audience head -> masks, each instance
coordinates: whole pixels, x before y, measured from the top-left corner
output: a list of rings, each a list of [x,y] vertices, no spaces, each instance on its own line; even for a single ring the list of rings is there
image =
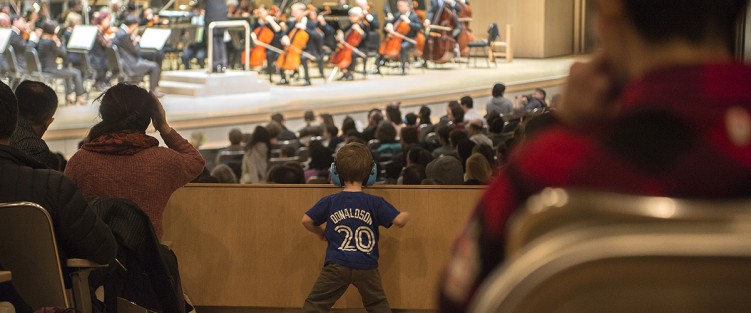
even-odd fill
[[[282,125],[277,122],[272,120],[265,126],[268,132],[271,139],[271,142],[275,142],[282,131],[283,130]]]
[[[449,122],[454,122],[452,123],[458,124],[462,123],[464,118],[464,111],[458,101],[450,101],[447,107],[447,114]]]
[[[473,150],[476,145],[477,144],[468,139],[463,139],[458,142],[457,147],[457,153],[462,162],[463,162],[472,155]]]
[[[492,169],[486,158],[482,154],[476,153],[470,156],[466,161],[466,180],[476,180],[483,184],[487,184],[490,180],[492,175]]]
[[[391,183],[395,184],[402,172],[402,166],[400,163],[396,162],[392,162],[388,163],[383,166],[384,170],[384,175],[387,180],[388,180],[387,183]]]
[[[241,145],[241,144],[243,140],[243,135],[242,131],[238,128],[234,128],[232,129],[231,129],[228,135],[228,138],[231,145]]]
[[[402,123],[402,116],[400,108],[400,103],[390,103],[386,108],[386,115],[389,121],[390,121],[395,125],[401,125]]]
[[[258,144],[262,144],[266,145],[267,151],[267,160],[270,155],[271,141],[271,136],[269,132],[265,127],[261,126],[256,126],[251,136],[251,140],[247,146],[248,151],[253,148]]]
[[[378,127],[380,124],[384,119],[383,115],[381,111],[377,109],[373,110],[370,111],[369,116],[368,122],[370,126]]]
[[[458,130],[452,130],[449,135],[450,139],[450,143],[453,149],[456,150],[456,148],[459,142],[466,139],[468,140],[469,138],[466,132]]]
[[[87,137],[90,141],[107,133],[112,133],[127,130],[132,130],[141,132],[145,132],[150,123],[153,116],[160,114],[157,103],[153,96],[146,90],[135,85],[124,83],[120,83],[110,88],[96,99],[100,101],[99,114],[102,121],[92,127]]]
[[[431,153],[427,149],[417,146],[413,146],[408,150],[407,155],[407,164],[409,165],[416,164],[420,164],[424,166],[430,163],[433,159]]]
[[[41,136],[47,128],[53,122],[53,117],[58,107],[58,98],[56,93],[52,88],[41,82],[27,80],[20,83],[16,89],[15,93],[18,105],[19,116],[40,128],[42,134],[37,134]]]
[[[393,124],[389,121],[383,121],[377,129],[376,132],[376,139],[378,139],[380,143],[391,143],[395,142],[397,133],[396,134],[396,129]]]
[[[439,125],[436,130],[436,133],[439,139],[439,142],[443,145],[450,145],[450,133],[452,132],[452,128],[446,125]]]
[[[545,90],[540,88],[535,88],[532,94],[532,98],[544,101],[546,100],[546,92]]]
[[[268,177],[270,183],[281,184],[305,184],[305,178],[304,171],[298,166],[290,164],[284,164],[282,165],[276,166],[270,170]]]
[[[340,178],[342,183],[360,183],[365,181],[369,176],[374,163],[371,154],[370,149],[365,145],[358,143],[350,143],[345,145],[336,153],[335,162],[336,170]]]
[[[304,121],[307,122],[311,122],[315,121],[315,115],[313,111],[309,110],[308,110],[304,112]]]
[[[357,131],[356,123],[354,119],[350,116],[346,116],[343,121],[341,130],[342,134],[347,134],[352,130]]]
[[[403,147],[407,147],[411,145],[419,143],[419,137],[417,128],[413,126],[406,126],[400,129],[400,143],[401,141]]]
[[[406,125],[411,126],[416,126],[418,117],[417,114],[413,113],[409,113],[405,115],[404,121]]]
[[[308,169],[316,169],[321,170],[328,169],[334,160],[331,150],[325,147],[318,141],[312,141],[309,147],[310,153],[310,161],[308,165]]]
[[[472,97],[468,96],[463,96],[460,100],[459,102],[463,109],[466,111],[473,108],[473,104],[474,102]]]
[[[238,182],[237,178],[232,169],[228,166],[224,164],[220,164],[216,166],[211,172],[211,176],[217,179],[218,183],[230,184],[234,184]]]
[[[503,132],[503,130],[505,122],[502,117],[499,116],[501,115],[494,114],[489,116],[487,120],[489,133],[490,132],[494,134],[499,134]]]
[[[492,91],[492,97],[496,98],[499,97],[503,97],[505,93],[506,89],[506,86],[502,83],[498,83],[494,85]]]
[[[548,112],[541,114],[537,115],[525,121],[523,131],[524,129],[523,138],[530,138],[551,127],[557,124],[558,122],[554,114]]]
[[[280,113],[276,113],[271,116],[271,120],[276,122],[280,124],[280,125],[284,125],[285,120],[283,115]]]
[[[322,122],[322,125],[335,125],[333,117],[331,114],[323,113],[324,114],[320,114],[319,116]]]
[[[280,148],[280,157],[283,158],[292,158],[297,156],[297,150],[294,146],[290,145],[285,145]]]
[[[421,106],[421,107],[419,111],[419,120],[420,118],[419,124],[421,125],[423,124],[430,125],[432,124],[431,117],[431,109],[427,106]]]
[[[483,121],[479,119],[475,119],[475,120],[470,121],[469,126],[467,130],[470,136],[484,133],[484,130]]]
[[[479,144],[474,147],[472,151],[473,154],[480,154],[484,156],[488,162],[491,168],[495,168],[496,163],[495,158],[495,152],[493,148],[485,144]]]
[[[324,129],[323,138],[326,139],[336,138],[339,132],[338,128],[334,125],[324,125]],[[330,147],[333,148],[335,147]]]
[[[10,87],[4,83],[0,82],[0,144],[7,144],[9,139],[15,130],[17,126],[18,113],[19,109],[16,97]]]
[[[436,184],[443,185],[462,185],[464,181],[463,176],[464,176],[463,167],[460,161],[456,158],[452,156],[442,156],[429,163],[426,168],[426,177],[433,180]]]
[[[402,172],[402,185],[418,185],[422,184],[422,182],[426,177],[425,166],[420,164],[411,164],[404,168]]]

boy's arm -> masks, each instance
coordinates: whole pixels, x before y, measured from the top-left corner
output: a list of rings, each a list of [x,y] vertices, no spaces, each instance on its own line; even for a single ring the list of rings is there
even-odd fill
[[[321,240],[325,240],[325,233],[323,227],[315,225],[315,223],[312,219],[311,217],[306,214],[303,215],[302,222],[303,226],[309,231],[317,235]]]
[[[410,218],[410,216],[408,212],[402,212],[397,215],[392,222],[392,224],[400,228],[404,227],[406,225]]]

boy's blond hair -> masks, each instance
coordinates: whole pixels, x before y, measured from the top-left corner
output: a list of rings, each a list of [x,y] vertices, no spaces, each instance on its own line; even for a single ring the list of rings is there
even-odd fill
[[[370,174],[373,165],[373,161],[370,150],[365,144],[354,142],[345,145],[336,153],[335,160],[335,166],[340,178],[341,182],[346,183],[356,183],[363,182]]]

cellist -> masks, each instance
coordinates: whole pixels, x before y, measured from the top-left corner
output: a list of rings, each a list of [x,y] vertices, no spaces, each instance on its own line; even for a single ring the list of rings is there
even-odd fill
[[[455,24],[458,25],[456,29],[452,30],[452,35],[456,40],[459,35],[461,31],[461,24],[458,19],[458,13],[461,12],[461,8],[458,3],[454,0],[431,0],[431,2],[427,16],[424,22],[426,28],[429,28],[433,20],[436,15],[440,15],[440,11],[445,3],[446,7],[452,11],[455,19]]]
[[[409,27],[409,32],[404,36],[407,38],[412,39],[412,41],[406,40],[402,40],[399,56],[401,65],[401,74],[406,75],[406,64],[409,60],[413,49],[415,48],[414,39],[418,33],[423,29],[423,25],[416,13],[412,11],[412,7],[409,0],[397,0],[397,9],[398,11],[391,20],[386,20],[387,24],[384,28],[387,33],[393,33],[395,30],[395,24],[400,23],[408,23]],[[376,62],[377,69],[375,73],[380,74],[380,66],[384,65],[387,58],[385,55],[380,55]]]
[[[278,12],[278,8],[276,6],[272,6],[268,11],[264,5],[260,5],[253,13],[256,18],[253,27],[253,32],[257,34],[263,32],[273,32],[273,39],[268,44],[274,47],[281,48],[281,37],[282,27],[276,20],[276,16]],[[266,71],[269,75],[276,74],[276,61],[279,55],[276,51],[265,49],[266,59]]]
[[[289,46],[294,38],[289,37],[296,30],[306,32],[312,36],[316,34],[317,30],[317,23],[308,19],[306,15],[306,5],[299,2],[292,5],[290,10],[290,14],[293,20],[292,24],[281,39],[281,43],[285,47]],[[303,68],[305,81],[304,85],[307,86],[311,85],[308,64],[308,58],[304,54],[300,56],[300,63]],[[284,69],[280,69],[280,75],[281,79],[278,84],[281,85],[289,85]],[[308,52],[311,41],[308,41],[303,51]]]
[[[367,41],[368,34],[366,30],[368,29],[363,16],[363,10],[359,7],[352,7],[348,13],[350,24],[346,29],[337,32],[337,42],[345,42],[348,40],[348,36],[352,35],[356,32],[362,39],[359,44],[355,48],[359,47],[361,43]],[[350,81],[354,79],[352,72],[355,70],[358,58],[363,58],[356,53],[352,53],[351,58],[351,63],[346,67],[342,69],[342,76],[338,79]]]

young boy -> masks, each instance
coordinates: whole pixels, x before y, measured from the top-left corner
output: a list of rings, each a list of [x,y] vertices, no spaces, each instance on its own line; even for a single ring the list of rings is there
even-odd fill
[[[359,143],[351,143],[342,147],[335,155],[335,171],[338,175],[343,186],[343,191],[323,198],[317,203],[303,216],[302,223],[305,228],[328,242],[325,264],[303,307],[302,312],[329,312],[334,303],[344,294],[350,284],[354,284],[359,290],[364,305],[368,312],[391,312],[384,292],[378,270],[378,251],[379,225],[387,228],[393,225],[404,227],[409,217],[408,213],[398,211],[382,198],[362,193],[362,186],[370,174],[374,164],[368,147]],[[325,229],[320,225],[328,223]]]

